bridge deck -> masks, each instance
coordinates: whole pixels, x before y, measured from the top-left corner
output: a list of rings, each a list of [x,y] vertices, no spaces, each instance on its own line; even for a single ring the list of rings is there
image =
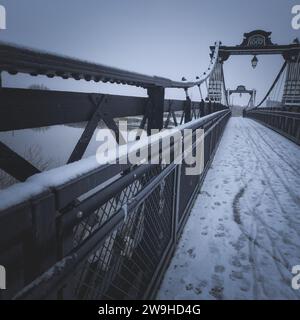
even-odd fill
[[[285,138],[252,120],[241,118],[231,118],[226,129],[220,145],[184,231],[176,252],[163,281],[158,297],[162,299],[231,299],[300,298],[300,290],[296,291],[291,288],[292,266],[300,264],[300,199],[299,195],[300,185],[300,148]]]

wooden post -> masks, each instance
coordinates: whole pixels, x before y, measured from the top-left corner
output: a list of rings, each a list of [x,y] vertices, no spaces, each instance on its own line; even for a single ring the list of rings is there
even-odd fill
[[[148,88],[148,93],[151,104],[150,102],[149,106],[150,108],[149,113],[147,131],[148,135],[152,134],[151,133],[151,129],[155,129],[162,130],[163,128],[164,103],[164,97],[165,89],[162,87],[150,87],[152,88]]]
[[[186,89],[185,88],[186,100],[184,106],[184,119],[185,123],[186,123],[192,120],[191,112],[192,110],[192,102],[188,94],[188,90]]]
[[[192,120],[191,112],[192,108],[192,102],[189,96],[187,96],[185,103],[185,123],[186,123]]]

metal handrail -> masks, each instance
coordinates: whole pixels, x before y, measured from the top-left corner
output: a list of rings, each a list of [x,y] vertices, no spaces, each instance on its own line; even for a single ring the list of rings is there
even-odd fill
[[[65,79],[71,78],[77,80],[85,79],[87,81],[106,82],[131,85],[146,88],[154,86],[158,86],[166,88],[180,88],[187,89],[201,84],[209,77],[215,66],[218,56],[220,42],[215,42],[215,49],[209,65],[207,69],[197,81],[193,82],[186,82],[174,81],[165,77],[152,76],[120,69],[99,64],[89,62],[64,56],[21,47],[14,44],[0,42],[0,71],[6,71],[11,74],[23,73],[30,74],[34,76],[39,75],[45,75],[50,78],[57,77],[61,77]]]
[[[243,115],[261,123],[267,127],[275,131],[289,139],[299,145],[300,143],[300,134],[299,130],[300,114],[296,112],[283,111],[265,110],[257,109],[246,111]]]
[[[172,131],[172,133],[177,130],[182,132],[185,129],[189,129],[194,130],[205,125],[211,121],[219,117],[229,113],[229,110],[222,110],[211,114],[197,120],[195,120],[175,128]],[[104,168],[107,172],[108,167],[115,166],[112,164],[99,164],[98,168],[94,168],[87,172],[75,178],[71,178],[59,184],[55,183],[55,185],[46,187],[44,184],[43,187],[45,192],[45,188],[60,188],[67,184],[67,185],[71,185],[76,184],[83,180],[87,177],[96,173],[94,172],[97,171],[101,172]],[[23,187],[26,188],[26,184],[29,183],[36,186],[37,190],[41,182],[41,177],[45,176],[49,174],[49,172],[42,172],[30,178],[26,183],[25,181]],[[140,144],[137,146],[141,149],[148,148],[153,139],[154,136],[152,136],[152,140],[147,140],[144,144]],[[122,154],[122,156],[118,156],[115,160],[115,163],[123,163],[124,159],[128,157],[128,154]],[[72,197],[74,198],[78,197],[83,190],[78,191],[75,187],[73,191]],[[51,169],[51,174],[58,176],[56,173],[62,167]],[[0,194],[0,202],[4,202],[5,197],[7,197],[7,194],[4,195]],[[161,137],[159,133],[157,135],[160,140],[166,139],[167,135]],[[11,189],[15,188],[13,186],[6,189],[6,193]],[[65,167],[74,166],[74,164],[66,164]],[[132,153],[134,153],[136,149],[132,149]],[[20,204],[18,203],[14,203],[13,206]],[[107,180],[110,178],[102,176]],[[56,208],[61,210],[61,207]],[[90,183],[88,187],[91,187]],[[81,161],[86,161],[85,159]],[[86,192],[89,190],[85,190]],[[36,197],[36,195],[33,196]]]

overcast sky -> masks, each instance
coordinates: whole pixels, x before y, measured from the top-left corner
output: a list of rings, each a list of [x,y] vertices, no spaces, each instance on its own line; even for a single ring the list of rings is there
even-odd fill
[[[193,80],[206,69],[209,62],[209,46],[219,39],[225,45],[239,45],[242,41],[243,33],[258,29],[272,31],[272,39],[275,44],[290,44],[295,37],[300,37],[300,32],[291,28],[291,8],[300,0],[156,0],[4,0],[0,0],[0,4],[5,5],[7,12],[7,30],[0,32],[1,40],[104,64],[148,74],[162,76],[177,80],[184,76],[189,80]],[[251,56],[229,58],[224,67],[227,86],[234,89],[239,83],[258,90],[258,99],[263,96],[283,63],[282,56],[259,56],[259,65],[254,71],[250,64]],[[134,88],[79,82],[54,79],[50,80],[44,77],[33,78],[28,76],[18,77],[5,76],[4,86],[27,86],[34,83],[44,83],[52,89],[106,92],[113,92],[123,94],[145,94],[144,90]],[[167,90],[167,97],[184,98],[182,90]],[[191,90],[192,98],[197,101],[200,97],[196,90]],[[236,98],[235,103],[243,103],[245,99]]]

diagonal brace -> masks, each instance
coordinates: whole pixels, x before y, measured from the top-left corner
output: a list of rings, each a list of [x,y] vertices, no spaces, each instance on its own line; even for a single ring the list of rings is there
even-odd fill
[[[103,95],[98,101],[94,102],[92,102],[96,105],[96,109],[91,118],[87,124],[84,131],[81,136],[74,149],[67,163],[71,163],[80,160],[82,157],[87,148],[90,141],[96,129],[98,124],[101,119],[101,114],[100,109],[104,101],[105,97],[105,95]]]

